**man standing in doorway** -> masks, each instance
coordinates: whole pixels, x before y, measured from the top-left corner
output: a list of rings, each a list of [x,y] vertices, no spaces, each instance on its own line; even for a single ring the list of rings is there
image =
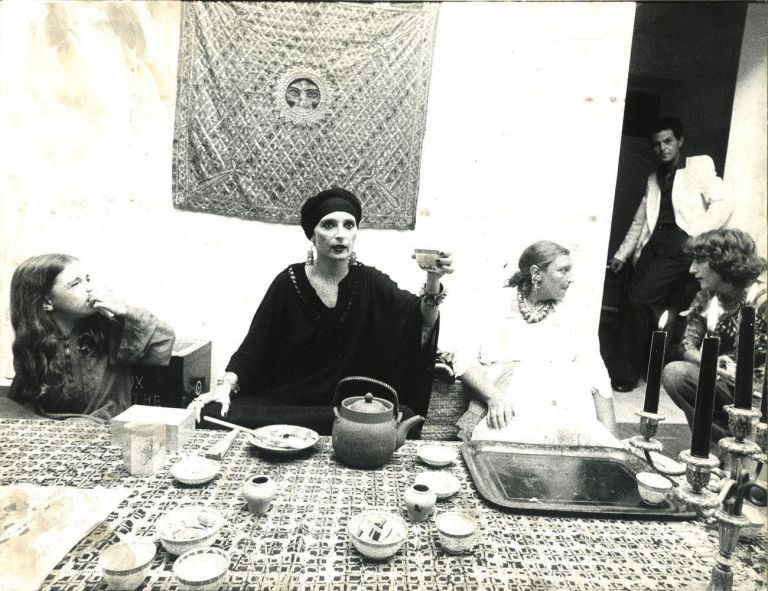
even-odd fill
[[[730,217],[733,206],[724,193],[721,179],[717,176],[712,158],[706,155],[686,157],[680,152],[684,142],[683,125],[677,118],[666,117],[658,120],[651,131],[650,143],[659,160],[656,171],[649,175],[646,191],[623,242],[609,262],[610,271],[618,274],[631,256],[634,264],[627,294],[620,307],[613,357],[609,364],[613,389],[624,392],[634,389],[646,370],[650,334],[664,310],[672,310],[674,314],[688,307],[697,287],[689,275],[690,257],[683,252],[682,246],[688,237],[723,227]]]

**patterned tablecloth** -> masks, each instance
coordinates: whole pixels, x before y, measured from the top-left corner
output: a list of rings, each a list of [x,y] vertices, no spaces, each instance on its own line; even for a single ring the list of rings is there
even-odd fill
[[[494,510],[479,495],[462,461],[448,468],[461,482],[460,492],[452,498],[439,502],[436,511],[461,508],[475,514],[482,528],[482,540],[472,553],[457,556],[444,553],[432,519],[423,523],[409,522],[410,536],[405,546],[389,562],[366,562],[348,540],[346,529],[350,517],[363,508],[383,507],[407,518],[402,495],[417,474],[430,469],[420,463],[415,453],[422,442],[408,441],[383,469],[368,471],[348,469],[334,460],[330,438],[321,438],[315,449],[296,458],[279,460],[262,456],[240,435],[222,462],[222,470],[215,480],[198,488],[178,484],[169,473],[172,456],[160,472],[147,478],[134,478],[124,471],[120,448],[109,447],[109,428],[87,424],[0,420],[0,485],[25,482],[42,485],[129,487],[134,491],[107,520],[80,541],[50,573],[42,588],[68,591],[105,588],[98,565],[99,552],[118,540],[116,531],[153,535],[155,522],[168,510],[184,505],[210,505],[223,513],[227,522],[213,545],[231,553],[231,567],[222,589],[404,590],[487,589],[545,590],[705,590],[717,547],[717,529],[712,521],[663,522],[524,515]],[[734,589],[760,589],[766,572],[765,535],[739,543],[734,570]],[[249,514],[241,491],[244,480],[257,473],[270,474],[279,484],[279,493],[269,513],[259,517]],[[153,590],[177,589],[172,570],[174,557],[159,549],[144,587]],[[187,450],[204,450],[223,436],[222,432],[198,431]]]

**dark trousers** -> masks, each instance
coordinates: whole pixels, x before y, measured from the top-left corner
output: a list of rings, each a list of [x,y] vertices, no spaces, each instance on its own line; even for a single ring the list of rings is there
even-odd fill
[[[633,269],[626,294],[619,308],[618,321],[614,338],[613,356],[608,364],[612,380],[633,382],[646,375],[651,334],[664,311],[668,309],[673,317],[689,306],[697,290],[697,283],[689,273],[692,258],[683,252],[683,245],[688,238],[687,234],[675,225],[656,227]]]
[[[689,427],[691,427],[693,421],[699,373],[700,369],[699,365],[686,361],[677,361],[668,364],[663,370],[662,379],[663,386],[672,400],[685,414]],[[734,388],[719,378],[716,384],[712,431],[712,448],[716,448],[717,441],[730,435],[728,427],[728,415],[723,406],[734,403]]]

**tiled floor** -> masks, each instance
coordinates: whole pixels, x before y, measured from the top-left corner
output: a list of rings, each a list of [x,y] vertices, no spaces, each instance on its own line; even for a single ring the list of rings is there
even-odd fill
[[[613,392],[614,404],[617,422],[622,423],[629,423],[636,422],[640,419],[633,413],[642,409],[645,395],[645,383],[641,381],[637,387],[631,392]],[[686,423],[685,417],[682,411],[674,404],[666,393],[662,388],[659,401],[659,413],[665,417],[664,423]]]

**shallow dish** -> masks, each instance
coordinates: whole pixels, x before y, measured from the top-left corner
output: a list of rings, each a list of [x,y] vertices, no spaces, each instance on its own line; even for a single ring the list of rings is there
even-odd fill
[[[226,577],[230,564],[230,558],[224,551],[213,548],[205,548],[184,553],[175,562],[173,566],[173,572],[182,589],[200,591],[214,591],[220,588],[222,580]]]
[[[651,505],[658,505],[664,502],[673,485],[671,481],[659,474],[651,472],[639,472],[636,476],[638,487],[638,491],[643,501]]]
[[[438,500],[446,499],[457,493],[460,487],[459,480],[453,475],[447,472],[438,471],[436,472],[424,472],[418,475],[414,480],[415,484],[422,484],[426,485],[436,493]]]
[[[357,514],[351,519],[348,525],[348,533],[353,544],[358,551],[366,557],[373,560],[384,560],[395,554],[402,546],[407,539],[408,527],[404,519],[385,510],[368,510]]]
[[[438,533],[441,545],[448,553],[459,553],[464,552],[472,548],[476,544],[477,538],[477,533],[479,528],[477,522],[471,514],[463,511],[447,511],[439,514],[435,519],[435,523]]]
[[[422,445],[416,452],[421,461],[428,465],[436,467],[443,467],[453,464],[457,458],[457,452],[452,448],[447,446],[435,444]]]
[[[265,426],[248,433],[249,440],[252,445],[260,450],[274,454],[289,455],[301,452],[315,445],[319,439],[318,433],[313,430],[299,426],[282,424]]]
[[[206,507],[191,506],[175,509],[162,516],[158,521],[156,527],[157,534],[164,548],[171,554],[179,555],[194,550],[206,548],[212,544],[219,530],[224,525],[224,518],[217,510]]]
[[[215,478],[221,469],[221,465],[218,461],[198,456],[189,456],[180,460],[171,467],[171,473],[176,480],[188,485],[198,485],[206,483]]]
[[[683,475],[686,471],[686,465],[664,455],[651,451],[649,454],[656,468],[663,472],[673,476]]]
[[[121,541],[110,546],[100,554],[99,563],[103,573],[104,579],[109,589],[134,589],[142,583],[148,574],[154,557],[156,553],[156,545],[151,541]]]

